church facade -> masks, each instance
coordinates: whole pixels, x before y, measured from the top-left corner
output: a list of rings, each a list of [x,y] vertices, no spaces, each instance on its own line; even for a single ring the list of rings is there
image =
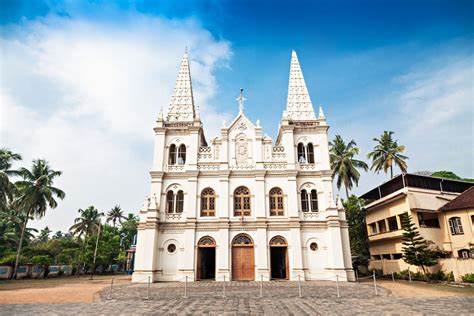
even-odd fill
[[[242,91],[238,99],[239,113],[230,124],[224,122],[219,135],[210,141],[206,140],[198,109],[194,103],[188,53],[184,54],[166,117],[160,112],[154,128],[155,136],[153,166],[151,172],[151,191],[140,212],[133,282],[159,281],[236,280],[268,280],[272,279],[305,280],[331,279],[354,280],[350,252],[348,228],[342,203],[334,200],[328,150],[328,124],[321,108],[315,114],[296,53],[292,51],[287,102],[283,113],[276,141],[265,135],[258,121],[253,122],[245,115]]]

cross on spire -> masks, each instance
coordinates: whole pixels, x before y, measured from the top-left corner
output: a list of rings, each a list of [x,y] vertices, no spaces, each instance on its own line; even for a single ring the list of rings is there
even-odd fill
[[[243,113],[244,105],[244,103],[246,99],[243,95],[243,88],[240,89],[240,94],[238,98],[236,100],[238,101],[239,107],[239,113]]]

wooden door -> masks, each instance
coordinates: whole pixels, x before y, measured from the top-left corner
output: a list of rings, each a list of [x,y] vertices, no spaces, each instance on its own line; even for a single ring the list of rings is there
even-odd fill
[[[253,246],[234,246],[232,249],[232,280],[243,280],[247,281],[254,280],[254,250]]]

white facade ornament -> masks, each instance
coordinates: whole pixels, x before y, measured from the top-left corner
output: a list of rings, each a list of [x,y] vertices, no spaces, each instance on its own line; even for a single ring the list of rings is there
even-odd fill
[[[262,127],[260,125],[260,121],[258,118],[256,122],[256,127],[258,128]]]
[[[338,194],[337,199],[337,209],[339,210],[343,210],[344,208],[341,197]]]
[[[286,110],[283,115],[283,117],[293,120],[315,120],[316,118],[310,97],[306,85],[300,65],[295,51],[292,51],[289,80],[287,101]]]
[[[236,100],[238,101],[239,107],[239,114],[242,113],[243,113],[244,107],[244,103],[246,99],[243,95],[243,88],[240,89],[240,94],[238,98]]]
[[[223,128],[227,127],[227,120],[223,120],[222,123],[222,127],[225,127]]]
[[[325,116],[323,111],[322,106],[319,106],[319,119],[325,119]]]
[[[178,74],[173,92],[169,106],[169,109],[167,117],[167,121],[180,121],[187,122],[195,120],[195,111],[193,93],[192,87],[188,53],[187,54],[187,48],[182,60],[181,65]]]

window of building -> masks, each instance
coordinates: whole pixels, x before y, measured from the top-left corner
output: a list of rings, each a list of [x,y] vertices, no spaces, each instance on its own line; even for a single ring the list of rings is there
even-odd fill
[[[471,255],[470,250],[466,249],[462,249],[458,251],[458,254],[459,258],[467,259],[471,258]]]
[[[283,193],[281,189],[276,187],[271,189],[269,195],[270,212],[270,216],[283,216],[284,214],[283,199]]]
[[[181,165],[185,164],[186,158],[186,146],[183,144],[181,144],[178,149],[178,157],[177,162],[180,166]]]
[[[176,145],[174,144],[172,144],[169,149],[169,165],[173,165],[176,164]]]
[[[316,251],[318,248],[318,246],[316,242],[312,242],[310,245],[310,249],[313,251]]]
[[[387,232],[387,228],[386,225],[385,220],[381,220],[377,222],[379,227],[379,233],[383,233]]]
[[[402,259],[402,254],[400,253],[394,253],[396,254],[392,254],[392,258],[395,260]]]
[[[452,217],[447,221],[449,221],[449,225],[451,234],[454,235],[459,235],[463,234],[463,229],[460,217]]]
[[[389,254],[384,254],[383,253],[382,258],[385,259],[391,260],[391,255]]]
[[[173,213],[174,211],[174,195],[173,191],[168,191],[166,195],[166,202],[167,200],[166,208],[166,212],[169,213]]]
[[[298,143],[297,148],[298,161],[300,164],[304,164],[307,163],[305,149],[305,147],[303,143]]]
[[[184,192],[181,190],[179,190],[176,195],[176,213],[181,213],[183,212],[184,200]]]
[[[379,255],[374,255],[371,257],[375,260],[380,260],[381,258],[381,256]]]
[[[210,188],[205,188],[201,193],[201,216],[215,216],[215,194],[214,190]]]
[[[307,158],[308,163],[314,163],[314,147],[312,143],[309,143],[307,146],[307,157],[308,159]]]
[[[304,189],[303,189],[300,194],[301,200],[301,207],[303,212],[308,212],[309,210],[309,204],[307,191]]]
[[[440,227],[438,218],[438,214],[429,212],[417,212],[417,215],[420,227],[433,228],[438,228]]]
[[[234,192],[234,216],[250,216],[251,214],[251,205],[250,198],[251,200],[250,191],[245,187],[242,186],[237,188]]]
[[[471,222],[474,226],[474,215],[471,215]]]
[[[311,189],[311,209],[313,212],[317,212],[318,210],[318,200],[317,191],[313,189],[312,191]]]
[[[174,253],[176,250],[176,245],[174,244],[169,244],[167,247],[167,251],[170,253]]]
[[[369,226],[369,233],[372,235],[378,234],[376,223],[371,223],[367,226]]]
[[[396,216],[391,217],[387,218],[389,229],[389,231],[395,231],[399,229],[398,226],[398,225],[397,221]]]

